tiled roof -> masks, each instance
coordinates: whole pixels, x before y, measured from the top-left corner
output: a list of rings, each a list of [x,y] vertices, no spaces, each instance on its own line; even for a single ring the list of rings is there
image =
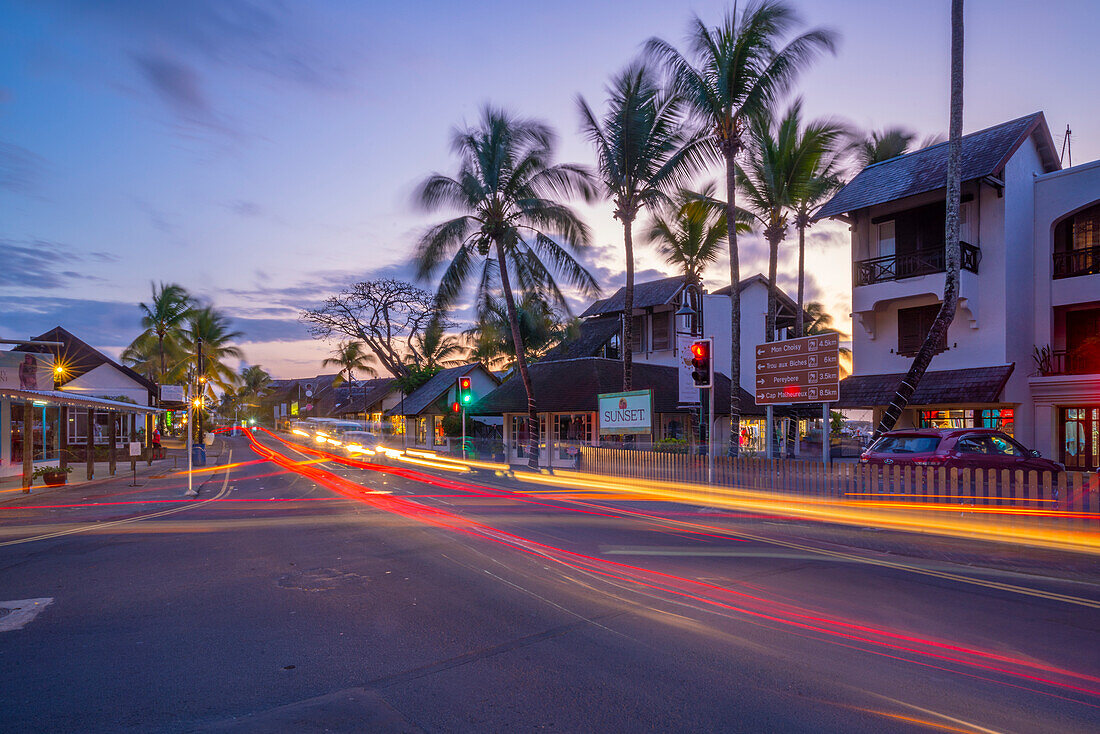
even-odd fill
[[[459,377],[467,375],[480,368],[494,379],[496,378],[479,363],[475,362],[441,370],[413,393],[405,396],[401,404],[388,411],[386,415],[400,415],[411,416],[418,415],[437,401],[454,385]]]
[[[945,142],[866,167],[815,214],[818,219],[847,213],[870,206],[940,189],[946,186],[948,143]],[[962,141],[962,181],[971,180],[998,173],[1010,157],[1029,136],[1035,135],[1046,173],[1060,168],[1051,136],[1042,111],[963,136]]]
[[[616,334],[621,331],[621,322],[618,316],[595,318],[584,321],[579,324],[579,333],[575,338],[564,340],[539,359],[540,362],[553,361],[595,356],[598,351]]]
[[[621,391],[623,363],[619,360],[589,357],[577,359],[540,362],[530,365],[529,370],[539,412],[597,411],[597,394]],[[654,393],[654,411],[659,414],[684,411],[678,404],[678,380],[676,367],[635,362],[633,366],[633,390],[653,389]],[[496,415],[527,412],[527,397],[522,382],[517,374],[474,404],[468,412],[474,415]],[[728,414],[730,381],[725,375],[718,374],[715,407],[717,414]],[[755,415],[764,413],[755,407],[753,397],[742,389],[740,393],[742,413]]]
[[[667,304],[677,295],[683,286],[685,280],[683,276],[676,276],[667,278],[635,284],[633,299],[633,308],[645,308]],[[625,305],[625,286],[608,298],[596,301],[581,314],[581,318],[605,314],[618,313],[623,312]]]
[[[1014,364],[999,366],[929,372],[924,375],[910,401],[911,405],[936,405],[998,402],[1005,384],[1012,373]],[[842,408],[864,408],[888,405],[905,374],[890,374],[851,376],[840,382],[840,399],[836,405]]]

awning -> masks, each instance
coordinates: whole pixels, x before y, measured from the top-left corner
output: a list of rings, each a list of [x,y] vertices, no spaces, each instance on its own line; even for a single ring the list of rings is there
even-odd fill
[[[927,372],[918,385],[909,403],[922,406],[996,403],[1001,401],[1001,394],[1014,368],[1013,364],[999,366]],[[869,408],[889,405],[905,373],[850,376],[840,382],[840,399],[834,406],[840,408]]]
[[[36,390],[5,388],[0,388],[0,397],[46,402],[51,404],[76,407],[100,408],[117,412],[148,413],[155,413],[166,412],[161,409],[149,406],[142,406],[130,403],[87,396],[77,396],[63,391],[51,390]]]

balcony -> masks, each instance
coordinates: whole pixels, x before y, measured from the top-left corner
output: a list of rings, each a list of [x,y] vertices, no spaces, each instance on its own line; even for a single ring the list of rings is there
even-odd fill
[[[945,248],[919,250],[908,253],[856,261],[853,275],[855,287],[892,281],[938,273],[946,272]],[[977,274],[982,252],[978,247],[961,241],[961,268]]]
[[[1083,375],[1100,373],[1100,353],[1095,349],[1078,349],[1073,351],[1061,350],[1037,350],[1035,358],[1040,376]]]
[[[1054,252],[1053,259],[1053,278],[1058,279],[1086,275],[1100,274],[1100,246],[1093,246],[1084,248]]]

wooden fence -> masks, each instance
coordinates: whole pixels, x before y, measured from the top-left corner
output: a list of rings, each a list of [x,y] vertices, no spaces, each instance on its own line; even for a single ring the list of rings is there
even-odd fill
[[[1100,477],[1094,472],[1045,472],[1004,469],[949,469],[931,466],[892,466],[839,462],[828,464],[804,460],[741,458],[714,457],[714,486],[852,501],[884,501],[920,504],[965,504],[1025,508],[1053,512],[1092,523],[1100,522]],[[578,471],[602,475],[708,485],[707,457],[649,451],[578,446]]]

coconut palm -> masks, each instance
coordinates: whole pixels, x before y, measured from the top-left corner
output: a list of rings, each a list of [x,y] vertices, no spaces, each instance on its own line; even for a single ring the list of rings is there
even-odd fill
[[[877,130],[849,133],[846,149],[855,164],[859,169],[894,158],[912,151],[943,142],[942,137],[937,135],[928,136],[918,143],[916,133],[896,126]]]
[[[796,113],[793,121],[794,133],[794,159],[798,161],[790,186],[790,208],[793,222],[798,232],[798,259],[796,337],[804,336],[805,258],[805,233],[812,223],[812,215],[815,209],[843,185],[839,169],[839,145],[845,130],[840,124],[827,120],[819,120],[808,123],[804,128]]]
[[[587,170],[574,165],[551,163],[556,137],[545,124],[518,118],[487,106],[478,127],[455,131],[451,146],[461,160],[457,178],[434,173],[418,189],[416,197],[422,207],[431,212],[448,206],[463,213],[429,229],[420,240],[414,258],[419,279],[429,279],[443,266],[437,293],[439,308],[450,308],[475,278],[478,304],[486,302],[499,288],[503,294],[521,378],[528,398],[531,467],[537,467],[538,421],[535,396],[530,379],[513,290],[513,277],[521,291],[540,290],[564,309],[569,309],[554,277],[559,277],[589,297],[600,292],[595,279],[570,253],[589,246],[589,229],[570,208],[556,198],[579,193],[590,199],[595,195]]]
[[[345,342],[341,342],[333,352],[331,357],[325,358],[322,362],[322,367],[337,366],[339,371],[333,384],[336,385],[345,380],[350,384],[354,382],[354,371],[358,371],[373,377],[377,377],[377,371],[373,365],[376,360],[374,355],[365,351],[363,343],[355,340],[350,340]]]
[[[751,2],[739,13],[735,10],[727,14],[720,25],[708,28],[697,16],[692,21],[688,42],[690,58],[683,55],[667,42],[654,38],[646,43],[648,53],[662,62],[670,73],[676,89],[710,133],[710,138],[726,165],[727,238],[730,254],[731,310],[731,334],[730,377],[733,385],[740,385],[740,294],[737,287],[740,279],[736,227],[736,160],[743,148],[746,119],[768,108],[789,89],[795,76],[820,53],[834,48],[834,34],[819,28],[797,36],[784,45],[781,39],[798,25],[798,18],[789,6],[778,0]],[[739,390],[731,391],[731,423],[729,453],[735,457],[739,449],[740,411]]]
[[[187,363],[196,366],[196,375],[200,382],[205,382],[207,395],[213,397],[213,390],[215,386],[223,390],[235,389],[239,381],[239,375],[227,364],[227,360],[241,360],[244,352],[230,343],[243,336],[242,332],[232,331],[227,317],[212,306],[206,305],[193,308],[188,316],[186,325],[182,333],[183,345]],[[201,365],[199,359],[200,342],[201,346]]]
[[[538,293],[529,292],[524,294],[517,303],[517,316],[525,352],[525,358],[530,362],[537,359],[575,331],[572,321],[564,318]],[[515,362],[515,346],[511,338],[506,307],[502,300],[494,299],[482,305],[476,324],[464,334],[473,344],[469,357],[489,364],[502,362],[505,369],[513,369]]]
[[[148,356],[150,343],[155,340],[158,365],[155,381],[159,384],[165,384],[168,375],[171,357],[179,357],[178,348],[183,329],[194,305],[190,296],[184,288],[176,284],[166,284],[162,282],[159,287],[152,285],[152,297],[149,304],[141,303],[140,307],[142,314],[141,323],[145,330],[127,349],[123,356],[133,363],[138,363],[142,356]],[[144,339],[144,345],[138,342]]]
[[[632,389],[632,320],[634,283],[633,224],[641,208],[668,200],[663,191],[684,176],[686,171],[703,166],[706,141],[702,136],[689,137],[682,123],[683,102],[678,96],[661,89],[655,76],[644,64],[634,63],[613,78],[608,88],[607,112],[599,119],[582,97],[577,99],[582,119],[582,131],[596,149],[597,169],[604,193],[614,204],[614,217],[623,224],[626,260],[626,281],[624,290],[623,351],[623,391]]]
[[[419,370],[436,370],[456,366],[464,362],[460,357],[467,351],[458,337],[445,332],[447,322],[438,314],[429,321],[423,332],[415,337],[407,356],[408,361]]]
[[[937,350],[937,345],[944,340],[957,308],[961,260],[959,215],[961,202],[961,150],[963,99],[963,0],[952,0],[951,34],[950,116],[946,184],[945,259],[946,268],[943,299],[938,313],[906,376],[901,382],[876,431],[876,436],[893,428],[930,364]]]
[[[810,336],[825,334],[836,334],[842,339],[849,339],[850,335],[843,332],[833,326],[834,318],[826,312],[823,303],[814,301],[806,304],[804,316],[809,317],[805,326],[805,335]],[[851,372],[852,358],[852,350],[847,347],[840,347],[839,351],[841,362],[841,379]]]
[[[664,210],[655,212],[648,227],[643,234],[644,241],[655,245],[668,264],[680,269],[688,283],[699,285],[705,268],[717,259],[727,235],[724,203],[714,201],[715,184],[709,182],[697,192],[681,189]],[[740,232],[748,228],[741,223]],[[715,202],[720,206],[711,206],[709,202]]]

